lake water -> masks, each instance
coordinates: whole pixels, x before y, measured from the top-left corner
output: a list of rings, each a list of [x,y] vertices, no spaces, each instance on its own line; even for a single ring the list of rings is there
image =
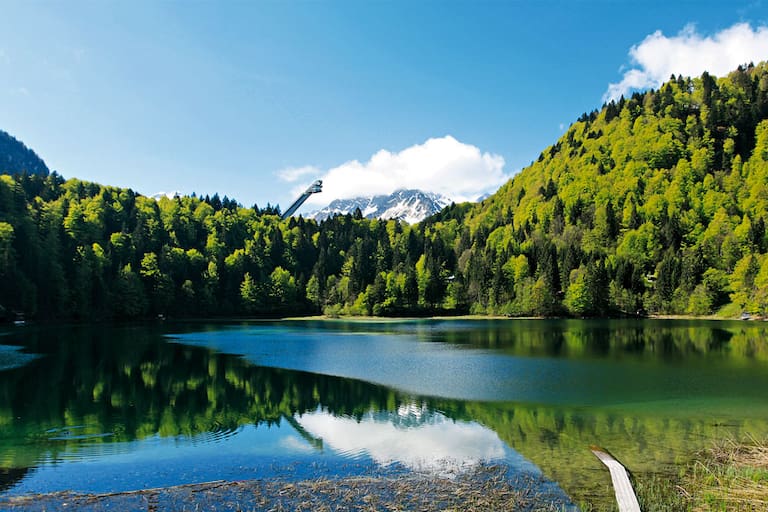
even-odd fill
[[[768,324],[755,322],[631,320],[422,320],[369,322],[295,321],[230,324],[170,323],[138,327],[32,327],[0,331],[0,490],[2,496],[63,490],[107,492],[217,480],[278,477],[287,479],[404,472],[450,474],[483,461],[507,465],[511,473],[542,477],[542,490],[556,496],[564,492],[576,502],[610,503],[612,495],[608,473],[587,449],[593,443],[611,450],[639,479],[655,473],[676,472],[700,450],[725,437],[768,436]]]

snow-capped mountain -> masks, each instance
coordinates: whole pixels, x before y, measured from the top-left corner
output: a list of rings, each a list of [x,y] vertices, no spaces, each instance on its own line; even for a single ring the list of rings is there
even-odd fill
[[[400,189],[389,195],[384,195],[333,200],[326,208],[305,214],[305,217],[320,221],[337,214],[352,214],[358,207],[365,218],[395,219],[402,220],[411,224],[417,223],[438,212],[451,203],[450,199],[439,194],[414,190],[408,190]]]
[[[183,193],[179,191],[175,191],[171,192],[159,192],[150,196],[150,198],[154,199],[158,202],[161,198],[165,197],[169,199],[174,199],[174,198],[183,196]]]

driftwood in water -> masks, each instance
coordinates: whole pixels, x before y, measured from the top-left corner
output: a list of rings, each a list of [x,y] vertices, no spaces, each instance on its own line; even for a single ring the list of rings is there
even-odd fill
[[[600,447],[595,446],[591,446],[590,449],[596,457],[608,467],[610,474],[620,512],[640,512],[640,507],[630,481],[628,472],[621,463],[617,460],[606,450]]]

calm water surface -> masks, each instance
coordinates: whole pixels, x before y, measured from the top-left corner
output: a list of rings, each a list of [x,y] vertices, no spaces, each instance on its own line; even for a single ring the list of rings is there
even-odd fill
[[[674,472],[698,450],[725,436],[768,436],[768,325],[763,323],[689,321],[435,320],[377,322],[295,321],[236,324],[167,324],[145,327],[71,327],[8,329],[0,333],[0,486],[4,495],[63,490],[106,492],[224,479],[283,477],[294,478],[412,471],[446,474],[482,461],[506,464],[512,473],[540,476],[557,484],[543,484],[543,490],[555,494],[564,491],[575,501],[604,503],[612,498],[609,475],[587,449],[592,443],[608,447],[640,478],[656,472]]]

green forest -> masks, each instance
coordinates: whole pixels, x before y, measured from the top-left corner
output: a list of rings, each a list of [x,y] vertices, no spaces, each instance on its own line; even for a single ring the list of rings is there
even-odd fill
[[[19,313],[41,321],[70,320],[87,321],[227,315],[274,316],[323,313],[329,315],[403,315],[462,314],[608,316],[646,314],[768,314],[768,64],[742,66],[725,77],[673,77],[659,89],[633,95],[581,116],[555,144],[483,203],[453,205],[419,224],[363,219],[361,215],[336,216],[320,223],[299,217],[281,221],[277,208],[246,208],[229,198],[191,196],[154,200],[124,189],[46,174],[15,173],[0,176],[0,315]]]

